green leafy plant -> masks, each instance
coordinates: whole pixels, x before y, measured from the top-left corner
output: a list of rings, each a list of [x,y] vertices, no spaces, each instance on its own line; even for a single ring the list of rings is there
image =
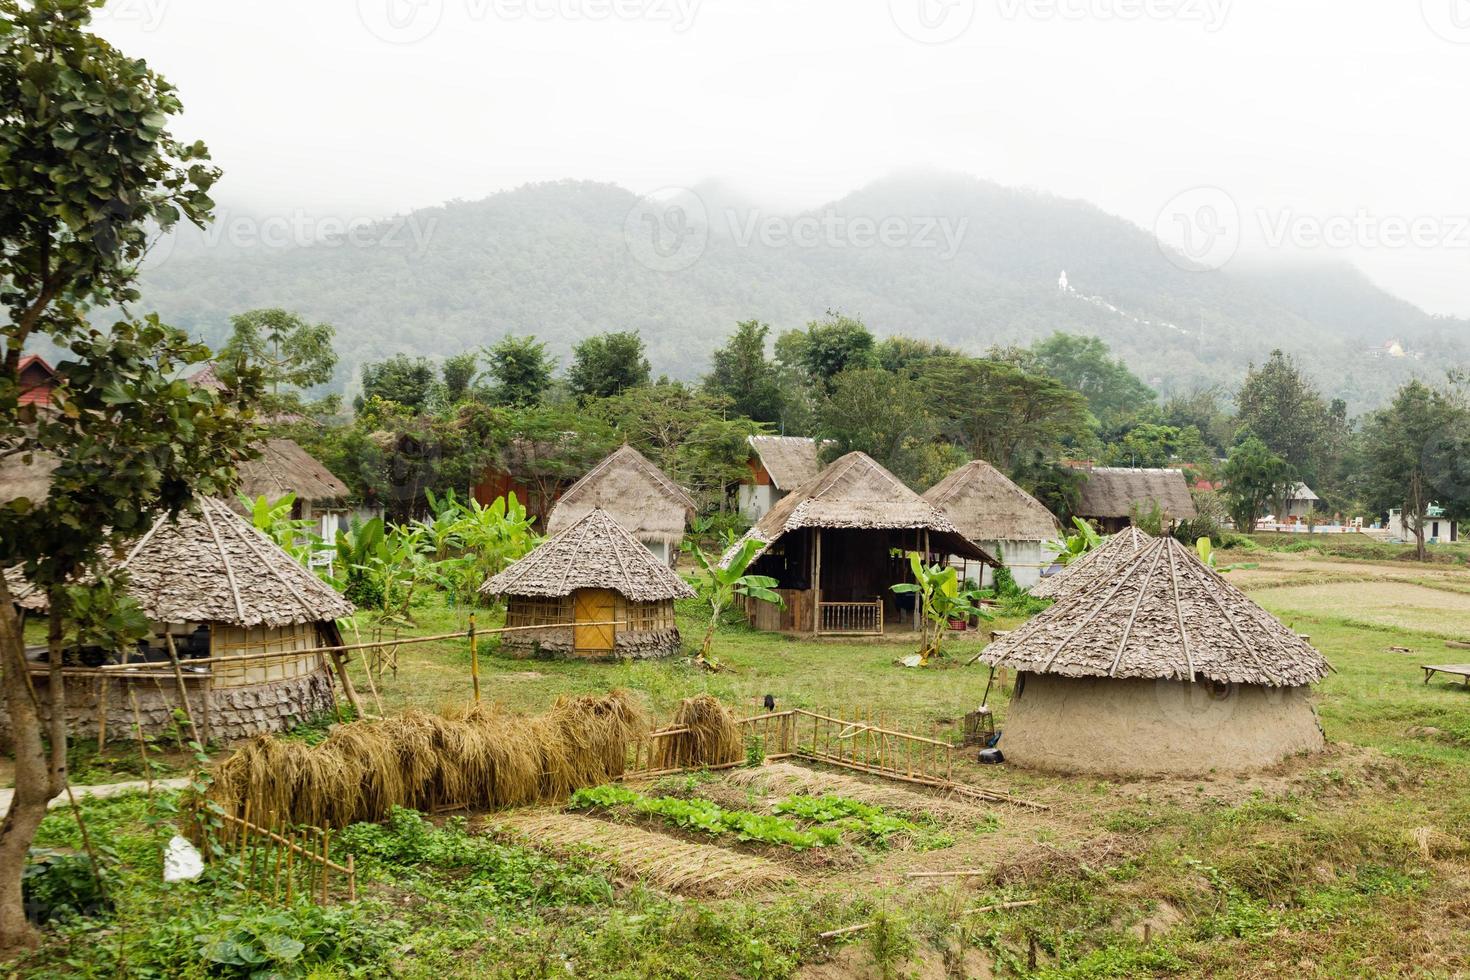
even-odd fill
[[[817,827],[805,829],[782,817],[741,810],[728,810],[708,800],[671,797],[649,797],[624,787],[609,785],[582,789],[573,794],[567,805],[571,809],[608,809],[629,808],[635,813],[657,816],[673,826],[714,836],[733,834],[741,841],[751,841],[802,850],[837,844],[841,838],[841,828]]]
[[[979,603],[979,592],[960,588],[957,570],[951,565],[926,565],[918,551],[907,552],[914,581],[896,584],[891,587],[894,592],[915,595],[924,621],[918,654],[920,667],[926,665],[931,657],[942,656],[942,643],[949,630],[950,622],[975,618],[989,620],[994,616]]]
[[[859,832],[872,842],[885,847],[895,835],[910,838],[924,850],[947,846],[953,843],[953,839],[914,822],[889,814],[880,807],[832,794],[820,796],[793,795],[776,803],[773,808],[776,813],[788,815],[813,823],[835,825],[841,830]]]
[[[1196,551],[1201,561],[1208,567],[1223,574],[1238,569],[1250,569],[1258,567],[1258,563],[1235,563],[1223,566],[1218,564],[1216,553],[1210,538],[1202,537],[1196,540]]]
[[[1072,523],[1076,529],[1075,533],[1064,533],[1060,538],[1046,543],[1046,547],[1058,551],[1057,562],[1065,565],[1080,558],[1088,552],[1100,546],[1103,540],[1102,536],[1086,521],[1079,517],[1073,516]]]
[[[777,580],[768,576],[746,574],[760,547],[760,541],[748,539],[729,549],[723,562],[713,558],[697,547],[690,551],[701,570],[701,575],[688,577],[689,582],[698,590],[702,599],[710,606],[710,618],[695,661],[714,670],[720,666],[712,654],[713,641],[723,613],[739,597],[749,597],[784,607],[784,599],[774,590],[778,584]]]

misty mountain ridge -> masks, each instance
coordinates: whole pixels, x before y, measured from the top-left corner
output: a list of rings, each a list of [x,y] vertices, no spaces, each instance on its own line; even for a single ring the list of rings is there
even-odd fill
[[[377,222],[221,212],[219,223],[201,233],[192,229],[161,245],[142,273],[143,305],[216,345],[226,337],[231,313],[279,305],[338,327],[339,383],[350,388],[362,363],[398,353],[446,356],[513,334],[536,334],[564,361],[575,342],[603,330],[636,329],[644,336],[655,373],[692,381],[738,320],[758,318],[784,331],[835,310],[860,317],[879,335],[908,334],[978,353],[996,344],[1028,344],[1058,330],[1099,336],[1139,374],[1165,393],[1206,385],[1232,386],[1276,346],[1295,354],[1329,397],[1344,397],[1354,412],[1380,404],[1411,375],[1432,376],[1466,359],[1465,320],[1431,315],[1379,288],[1349,263],[1233,263],[1221,271],[1189,270],[1164,255],[1153,235],[1088,203],[955,175],[907,174],[876,181],[821,208],[792,212],[767,210],[715,180],[648,201],[616,185],[583,181],[532,184],[475,201],[455,201]]]

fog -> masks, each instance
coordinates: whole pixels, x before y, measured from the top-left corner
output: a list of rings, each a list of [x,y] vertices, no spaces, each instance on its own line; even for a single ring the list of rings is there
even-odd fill
[[[939,168],[1084,199],[1149,229],[1172,234],[1180,207],[1237,221],[1240,256],[1348,258],[1381,284],[1433,312],[1470,315],[1470,130],[1462,121],[1470,96],[1470,1],[1452,0],[726,0],[256,0],[250,3],[114,0],[97,17],[98,32],[151,63],[179,87],[188,110],[175,135],[206,140],[227,175],[216,196],[224,206],[361,219],[560,177],[605,180],[645,193],[716,180],[771,207],[813,207],[898,169]]]

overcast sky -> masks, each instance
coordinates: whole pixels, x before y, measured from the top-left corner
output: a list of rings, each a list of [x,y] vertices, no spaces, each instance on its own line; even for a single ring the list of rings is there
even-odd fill
[[[1307,251],[1354,261],[1376,280],[1433,312],[1470,314],[1470,0],[111,0],[96,28],[130,53],[144,56],[180,88],[188,112],[174,133],[207,141],[227,176],[216,196],[223,207],[351,218],[378,216],[550,179],[585,178],[615,182],[641,193],[720,178],[774,207],[815,206],[897,169],[931,166],[1084,199],[1149,229],[1185,236],[1189,221],[1234,221],[1241,253]]]

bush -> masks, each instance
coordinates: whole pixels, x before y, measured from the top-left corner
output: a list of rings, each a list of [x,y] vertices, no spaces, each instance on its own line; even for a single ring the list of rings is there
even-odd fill
[[[35,924],[45,924],[54,920],[96,916],[110,911],[111,907],[99,878],[107,871],[96,872],[88,855],[34,847],[28,854],[28,861],[23,874],[23,893],[27,918]]]

